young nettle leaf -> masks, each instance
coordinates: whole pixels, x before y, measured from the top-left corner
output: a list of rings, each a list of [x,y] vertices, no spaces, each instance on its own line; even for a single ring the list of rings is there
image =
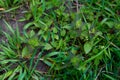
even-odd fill
[[[41,35],[45,33],[46,32],[42,30],[38,30],[40,31],[36,34]]]
[[[38,46],[39,45],[39,41],[37,37],[34,37],[28,40],[28,44],[29,44],[34,47]]]
[[[54,37],[57,41],[59,38],[60,37],[56,34],[54,34]]]
[[[28,48],[25,46],[22,51],[22,58],[26,57],[30,55],[29,52]]]
[[[51,45],[56,48],[58,45],[58,43],[56,42],[51,42]]]
[[[84,45],[84,50],[87,55],[92,49],[93,45],[91,42],[86,42]]]
[[[29,34],[30,38],[34,36],[35,34],[34,30],[31,30]]]
[[[49,43],[46,43],[44,47],[45,50],[49,50],[53,48]]]
[[[66,32],[67,31],[63,29],[61,32],[61,36],[65,36]]]
[[[48,34],[44,33],[46,34],[42,35],[44,40],[47,41],[48,38]]]
[[[54,27],[53,30],[54,33],[57,33],[58,32],[57,28]]]
[[[76,28],[81,28],[79,27],[83,24],[82,23],[81,19],[80,19],[76,21]]]
[[[66,25],[61,28],[63,28],[69,30],[73,29],[72,28],[72,26],[68,25]]]
[[[77,31],[73,31],[75,30],[71,31],[70,32],[70,38],[74,38],[77,37],[78,34]],[[71,33],[72,33],[72,34],[71,35]]]
[[[120,29],[120,24],[118,24],[114,27],[117,29]]]

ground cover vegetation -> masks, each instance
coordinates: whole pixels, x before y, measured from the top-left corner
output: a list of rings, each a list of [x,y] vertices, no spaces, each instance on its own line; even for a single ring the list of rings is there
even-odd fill
[[[6,29],[4,32],[0,24],[0,37],[3,37],[0,43],[0,80],[69,80],[119,80],[120,78],[120,0],[0,0],[0,19],[4,22]],[[9,22],[11,19],[16,21],[15,25],[20,22],[25,22],[24,26],[22,26],[22,31],[20,25],[13,28]],[[22,13],[23,15],[20,19],[16,20],[16,17],[20,17],[17,15]],[[39,68],[43,65],[44,70]],[[10,16],[5,17],[9,14]]]

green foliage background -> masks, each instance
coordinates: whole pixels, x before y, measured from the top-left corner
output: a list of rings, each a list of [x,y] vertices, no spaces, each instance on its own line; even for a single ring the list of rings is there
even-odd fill
[[[6,79],[11,80],[19,79],[17,80],[44,80],[48,79],[55,80],[68,80],[66,79],[75,80],[119,80],[120,78],[120,47],[120,8],[120,0],[82,0],[84,1],[78,0],[0,0],[0,6],[6,10],[0,12],[1,14],[8,13],[18,10],[22,7],[26,7],[26,11],[21,11],[26,15],[17,22],[27,21],[26,25],[23,26],[22,34],[20,34],[18,26],[15,31],[4,19],[6,26],[10,31],[11,33],[3,32],[7,40],[7,42],[3,40],[0,45],[0,73],[4,72],[0,75],[0,79],[2,80]],[[36,67],[40,61],[44,62],[49,68],[48,68],[47,72],[40,71],[36,69]],[[14,68],[13,65],[17,65]]]

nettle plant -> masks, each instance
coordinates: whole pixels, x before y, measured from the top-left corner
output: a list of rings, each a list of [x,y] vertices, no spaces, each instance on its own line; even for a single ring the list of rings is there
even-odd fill
[[[61,5],[59,8],[55,9],[55,10],[51,7],[53,10],[49,9],[53,12],[45,13],[44,12],[45,12],[43,8],[43,12],[43,13],[39,15],[39,12],[35,12],[40,10],[36,9],[38,8],[35,9],[37,11],[33,11],[34,9],[32,10],[32,12],[34,16],[34,21],[25,25],[24,29],[27,31],[28,30],[27,34],[37,34],[38,37],[33,39],[32,41],[36,41],[40,40],[40,45],[43,46],[46,51],[48,51],[47,55],[46,55],[43,57],[42,58],[43,62],[49,66],[51,68],[50,69],[49,73],[53,75],[54,75],[53,78],[59,76],[64,76],[65,79],[69,78],[67,76],[69,75],[74,76],[77,78],[81,77],[81,79],[86,79],[93,78],[93,76],[96,77],[98,72],[102,67],[98,66],[101,65],[107,68],[108,68],[108,64],[107,61],[111,61],[111,45],[113,46],[109,40],[107,40],[105,36],[104,37],[102,31],[97,30],[97,29],[105,24],[109,27],[111,27],[112,26],[108,24],[112,22],[107,22],[107,19],[104,19],[100,22],[98,22],[99,16],[101,15],[97,14],[96,17],[94,15],[94,11],[91,10],[93,9],[86,9],[86,7],[85,6],[81,7],[80,13],[79,11],[78,13],[70,12],[71,13],[66,12],[66,7],[65,7]],[[85,74],[89,71],[93,72],[89,74],[85,76],[82,75]],[[92,64],[93,65],[95,66],[93,71],[92,70],[93,68]],[[79,75],[75,75],[73,74],[74,72]],[[95,19],[95,20],[91,25],[91,22]],[[87,18],[85,17],[86,15],[90,17]],[[96,25],[99,24],[100,24],[100,26]],[[109,65],[112,67],[112,64]],[[82,11],[82,16],[81,14]],[[97,26],[99,27],[94,27]],[[70,70],[73,69],[72,71]],[[70,72],[72,73],[67,73]],[[76,17],[77,15],[77,19]]]
[[[54,75],[53,78],[54,78],[60,75],[65,77],[63,78],[67,79],[68,78],[67,76],[69,75],[74,76],[78,78],[80,77],[84,79],[89,79],[90,77],[97,76],[97,74],[93,74],[96,73],[97,73],[100,68],[99,66],[100,64],[103,65],[104,67],[104,62],[101,64],[101,63],[104,59],[105,61],[111,59],[111,54],[109,49],[110,43],[105,40],[101,31],[96,31],[96,28],[91,28],[92,25],[90,23],[86,23],[84,22],[80,19],[76,20],[75,17],[76,14],[68,14],[63,12],[59,12],[61,11],[61,9],[57,9],[52,15],[56,15],[54,17],[55,20],[57,16],[58,21],[54,22],[53,18],[49,16],[44,17],[44,22],[41,22],[41,25],[37,24],[36,24],[32,26],[27,24],[24,28],[26,30],[28,29],[29,32],[27,33],[37,33],[35,32],[37,28],[37,31],[38,39],[40,39],[41,45],[43,45],[45,50],[49,51],[51,53],[46,53],[48,54],[43,57],[42,58],[43,62],[49,66],[50,67],[49,74]],[[94,65],[95,66],[94,73],[88,74],[87,77],[81,75],[88,73],[86,72],[91,71],[92,71],[93,67],[90,65]],[[65,23],[70,21],[69,17],[72,16],[72,20],[75,21],[71,24],[70,24]],[[61,18],[65,18],[64,17],[68,19],[62,19],[61,21]],[[60,22],[61,24],[61,25],[59,24]],[[63,15],[66,14],[68,15]],[[32,30],[29,29],[31,28]],[[75,74],[72,73],[74,72]],[[72,68],[72,72],[71,70]],[[67,21],[64,21],[65,20]],[[106,64],[107,66],[107,63]],[[69,72],[71,73],[68,73]],[[78,75],[75,75],[76,74]]]
[[[44,1],[46,0],[30,0],[29,4],[30,6],[30,10],[26,15],[26,19],[24,20],[33,20],[24,26],[24,30],[22,35],[20,35],[19,30],[20,29],[16,28],[16,31],[12,29],[10,25],[6,22],[7,26],[10,31],[10,34],[9,34],[5,32],[4,33],[7,39],[1,43],[0,48],[1,49],[0,54],[1,59],[0,60],[0,70],[4,72],[3,73],[0,77],[2,79],[24,79],[29,80],[30,78],[33,79],[39,79],[39,76],[42,80],[41,72],[36,70],[36,67],[40,60],[49,66],[49,69],[45,76],[46,76],[52,79],[64,79],[87,80],[92,79],[90,80],[96,79],[94,80],[101,79],[114,79],[113,77],[118,76],[110,71],[113,71],[113,70],[114,65],[116,67],[120,65],[118,64],[117,66],[114,60],[119,60],[120,59],[119,50],[120,43],[118,42],[120,41],[119,36],[120,32],[119,31],[120,27],[119,20],[120,20],[118,16],[117,21],[116,19],[117,13],[116,15],[113,11],[112,13],[112,9],[113,8],[109,9],[105,6],[108,4],[106,0],[106,4],[99,4],[98,5],[99,1],[94,2],[92,1],[90,5],[86,3],[86,4],[80,7],[80,11],[76,10],[75,1],[71,0],[69,5],[68,5],[60,0]],[[114,28],[115,27],[116,34],[110,30]],[[96,10],[98,11],[102,11],[103,13],[96,12]],[[116,59],[115,58],[111,56],[118,56]],[[67,11],[68,7],[71,11]],[[91,6],[94,5],[96,6],[96,8]],[[114,69],[114,71],[119,72]],[[113,76],[111,78],[111,73]],[[112,43],[115,42],[116,44]],[[88,5],[87,7],[85,6]],[[105,16],[107,15],[108,17]],[[113,23],[116,22],[118,23]],[[117,44],[118,46],[115,45]]]

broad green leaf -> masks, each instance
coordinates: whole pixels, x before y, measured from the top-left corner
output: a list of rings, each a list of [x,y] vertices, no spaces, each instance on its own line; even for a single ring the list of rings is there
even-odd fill
[[[73,29],[72,28],[72,26],[68,25],[66,25],[61,28],[63,28],[69,30]]]
[[[60,39],[58,38],[60,37],[56,34],[53,35],[56,40]]]
[[[23,58],[29,55],[30,54],[28,48],[25,46],[22,51],[22,56]]]
[[[31,46],[35,47],[39,45],[39,41],[37,37],[32,37],[32,38],[28,40],[28,42]]]
[[[51,42],[51,45],[56,48],[58,45],[58,43],[56,42]]]
[[[52,46],[48,43],[46,43],[44,49],[48,50],[52,49]]]
[[[65,36],[66,32],[64,29],[61,31],[61,36]]]
[[[30,34],[30,38],[34,36],[35,34],[36,33],[32,30],[31,29],[29,36]]]
[[[80,28],[80,27],[82,23],[81,19],[79,20],[77,20],[76,23],[76,28]]]
[[[91,50],[93,45],[91,42],[86,42],[84,45],[84,50],[87,55]]]
[[[118,24],[114,27],[117,29],[120,29],[120,24]]]
[[[40,35],[44,34],[44,31],[43,30],[39,30],[38,35]]]
[[[57,33],[58,32],[57,28],[54,27],[53,30],[54,33]]]

